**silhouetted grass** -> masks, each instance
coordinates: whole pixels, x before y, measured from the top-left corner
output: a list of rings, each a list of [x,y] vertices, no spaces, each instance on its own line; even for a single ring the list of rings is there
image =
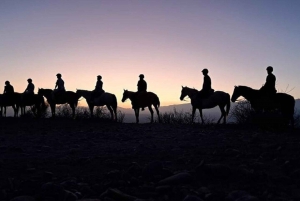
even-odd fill
[[[177,111],[175,107],[172,112],[165,112],[160,114],[161,123],[168,124],[185,124],[198,123],[202,123],[201,120],[200,116],[198,111],[196,111],[193,121],[192,118],[192,111],[186,112],[181,111]],[[213,124],[215,121],[215,119],[210,116],[203,115],[203,117],[205,124]],[[158,122],[157,116],[155,119],[155,122]],[[150,120],[150,117],[149,118]]]
[[[229,113],[230,118],[233,118],[234,123],[239,124],[248,124],[252,123],[253,119],[254,111],[251,107],[251,106],[250,102],[245,100],[246,101],[242,101],[238,102],[236,106],[231,109],[230,114]]]
[[[20,115],[20,117],[25,118],[48,118],[50,115],[49,109],[49,104],[47,103],[45,103],[45,105],[41,107],[39,113],[36,107],[34,106],[29,106],[31,107],[27,106],[25,109],[25,114]],[[19,108],[19,112],[22,112],[20,111],[21,109]]]
[[[111,115],[107,108],[106,107],[102,107],[98,106],[100,107],[95,107],[93,113],[93,118],[98,119],[111,121]],[[56,117],[63,118],[72,118],[72,109],[66,104],[65,104],[57,107],[56,108]],[[76,119],[87,119],[91,118],[91,115],[89,109],[86,107],[77,107],[75,111],[75,115]],[[119,110],[117,112],[117,122],[122,123],[123,123],[125,116],[126,115]]]

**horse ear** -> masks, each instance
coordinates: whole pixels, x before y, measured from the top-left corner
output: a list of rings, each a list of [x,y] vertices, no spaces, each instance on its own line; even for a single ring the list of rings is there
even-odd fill
[[[183,86],[182,87],[183,89]]]

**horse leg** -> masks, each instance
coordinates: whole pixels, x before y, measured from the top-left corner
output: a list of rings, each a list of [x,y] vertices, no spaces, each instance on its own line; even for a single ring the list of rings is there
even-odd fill
[[[108,109],[111,115],[111,119],[113,120],[114,118],[113,111],[110,105],[106,105],[106,106]]]
[[[136,118],[136,123],[139,123],[139,107],[138,109],[134,109]]]
[[[115,121],[119,120],[117,118],[117,108],[115,107],[113,107],[113,109],[115,116]]]
[[[150,106],[152,105],[148,106],[148,108],[151,114],[151,122],[152,124],[154,120],[153,119],[153,112],[154,114],[152,107]]]
[[[226,124],[226,114],[225,109],[221,106],[219,106],[221,112],[221,116],[218,121],[217,123],[218,125],[223,117],[224,117],[224,119],[223,123]]]
[[[17,117],[18,116],[18,112],[16,107],[13,105],[12,105],[14,112],[14,117]]]
[[[52,118],[56,117],[55,116],[55,109],[56,105],[55,104],[51,104],[50,106],[51,108]]]
[[[194,123],[194,119],[196,108],[194,107],[193,106],[192,111],[191,123]]]
[[[157,105],[154,105],[154,107],[158,116],[158,118],[159,124],[161,121],[159,112],[158,107]]]
[[[69,104],[70,108],[71,106],[72,112],[72,118],[75,119],[75,104]]]
[[[203,125],[205,123],[203,117],[202,109],[200,108],[198,108],[199,110],[202,123]]]
[[[91,118],[93,118],[93,113],[94,105],[90,104],[88,105],[89,107]]]

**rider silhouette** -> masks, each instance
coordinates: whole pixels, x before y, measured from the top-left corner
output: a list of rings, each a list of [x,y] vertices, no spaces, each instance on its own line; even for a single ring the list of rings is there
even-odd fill
[[[266,69],[268,74],[266,78],[266,83],[261,87],[259,91],[261,92],[262,101],[261,103],[267,108],[271,108],[275,105],[272,104],[275,104],[273,100],[275,95],[277,91],[275,87],[276,82],[276,78],[274,74],[271,72],[273,72],[273,68],[272,66],[268,66]]]
[[[57,76],[57,79],[56,83],[54,91],[53,89],[53,92],[52,96],[53,94],[53,99],[55,100],[57,96],[58,95],[64,93],[66,91],[64,85],[64,81],[60,78],[63,76],[59,73],[55,76]]]
[[[200,90],[198,94],[198,98],[203,99],[208,98],[208,97],[213,90],[211,87],[211,79],[209,75],[208,74],[208,68],[207,70],[206,68],[202,70],[202,73],[204,76],[202,89]]]
[[[137,84],[138,90],[137,92],[146,92],[147,90],[147,84],[145,80],[144,81],[144,76],[145,75],[141,74],[139,76],[140,79]]]
[[[95,88],[92,92],[92,96],[91,94],[92,98],[91,97],[93,103],[94,98],[96,98],[100,96],[104,93],[103,87],[103,83],[101,79],[103,78],[101,77],[103,76],[99,75],[97,76],[97,80]]]
[[[144,81],[144,76],[145,75],[141,74],[139,76],[140,79],[137,84],[137,92],[136,92],[132,101],[132,105],[133,107],[131,108],[135,108],[136,104],[137,104],[137,100],[138,96],[146,92],[147,92],[147,84],[145,80]],[[144,110],[144,107],[142,107],[142,110]]]
[[[6,87],[5,85],[3,94],[10,95],[14,93],[14,89],[12,85],[11,85],[9,81],[6,81],[5,83]]]
[[[263,94],[270,96],[276,94],[277,91],[275,87],[276,83],[276,78],[274,74],[271,72],[273,72],[273,68],[272,66],[268,66],[266,69],[268,74],[266,78],[266,83],[261,87],[260,91],[264,93]]]
[[[4,91],[3,93],[5,97],[6,97],[8,101],[12,101],[13,99],[14,91],[14,87],[9,83],[11,82],[7,81],[5,83],[6,86],[4,87]]]
[[[28,81],[28,83],[27,87],[24,92],[24,94],[28,94],[33,95],[34,93],[34,89],[35,87],[33,83],[32,84],[32,79],[30,78],[26,81]]]

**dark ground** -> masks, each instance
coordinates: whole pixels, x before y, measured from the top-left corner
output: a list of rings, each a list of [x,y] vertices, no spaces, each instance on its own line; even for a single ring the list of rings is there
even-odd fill
[[[133,124],[102,122],[98,120],[44,119],[0,118],[0,200],[9,200],[15,197],[26,195],[31,196],[38,200],[64,200],[68,201],[88,198],[98,200],[171,200],[175,201],[192,200],[300,200],[300,131],[260,129],[253,126],[244,127],[236,125],[218,126],[214,125],[204,126],[199,125]],[[20,200],[34,200],[30,197],[24,197]]]

